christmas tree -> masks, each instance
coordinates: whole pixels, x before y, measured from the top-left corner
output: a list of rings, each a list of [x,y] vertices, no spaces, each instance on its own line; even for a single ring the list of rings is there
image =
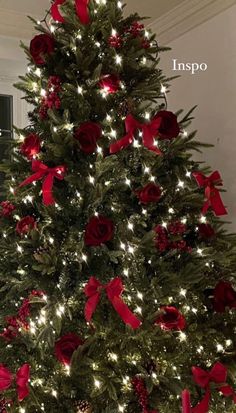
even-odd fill
[[[22,45],[28,57],[28,71],[16,86],[23,91],[26,101],[32,104],[28,126],[21,130],[16,129],[18,138],[13,142],[11,156],[0,168],[5,174],[6,200],[1,203],[1,256],[0,289],[1,295],[0,372],[1,412],[163,413],[230,413],[235,411],[236,396],[235,377],[236,367],[235,360],[236,288],[235,283],[236,237],[226,231],[218,216],[227,214],[221,191],[222,181],[220,173],[193,159],[192,154],[207,145],[198,142],[190,128],[193,111],[172,113],[167,106],[166,94],[170,80],[165,77],[159,67],[159,53],[165,50],[158,45],[155,35],[145,28],[137,14],[124,18],[122,2],[115,0],[54,0],[45,20],[34,23],[38,32],[27,47]]]

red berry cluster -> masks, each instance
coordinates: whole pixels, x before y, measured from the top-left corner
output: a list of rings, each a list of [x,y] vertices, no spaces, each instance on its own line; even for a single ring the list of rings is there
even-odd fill
[[[4,398],[0,400],[0,413],[7,413],[7,407],[11,406],[12,404],[12,400],[8,400]]]
[[[6,341],[10,341],[17,337],[19,333],[19,329],[22,328],[25,330],[29,330],[29,324],[27,319],[30,315],[31,304],[30,303],[30,298],[34,296],[35,297],[42,297],[45,293],[42,291],[33,290],[30,294],[29,297],[24,299],[22,304],[19,309],[16,316],[10,316],[6,317],[7,326],[4,330],[0,335],[0,337],[3,337]]]
[[[61,92],[61,80],[59,76],[50,76],[48,82],[46,94],[47,95],[43,97],[41,101],[41,106],[39,112],[40,117],[42,120],[47,118],[47,113],[48,109],[59,109],[61,105],[61,101],[59,95],[60,90]]]
[[[122,35],[118,34],[113,34],[108,40],[109,45],[113,48],[118,49],[122,47],[126,37],[127,40],[127,36],[131,36],[132,38],[136,38],[140,39],[140,44],[142,48],[149,48],[150,46],[150,42],[144,36],[144,25],[139,23],[140,22],[133,22],[129,27],[125,29],[124,33]]]
[[[176,222],[172,222],[166,227],[165,227],[161,225],[157,225],[154,229],[155,233],[156,233],[155,242],[157,249],[162,252],[167,250],[171,250],[175,249],[184,251],[191,252],[191,247],[187,245],[186,241],[182,238],[187,229],[185,224],[182,223],[178,221],[174,221]],[[176,237],[179,239],[174,239],[172,238]]]
[[[9,217],[11,216],[13,212],[16,208],[13,204],[8,201],[2,201],[0,205],[2,209],[1,208],[0,215],[3,217]]]
[[[132,380],[132,384],[134,388],[135,392],[138,397],[138,399],[139,403],[142,408],[142,413],[159,413],[155,410],[149,410],[148,405],[149,405],[147,388],[146,387],[144,380],[140,377],[139,376],[135,376]]]

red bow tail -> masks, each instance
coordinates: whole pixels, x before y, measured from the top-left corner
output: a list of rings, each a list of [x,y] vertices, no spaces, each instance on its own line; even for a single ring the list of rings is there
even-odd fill
[[[76,0],[75,3],[76,7],[76,11],[79,18],[82,24],[86,25],[90,23],[90,19],[88,7],[89,0]]]
[[[190,394],[188,390],[186,388],[182,393],[182,413],[190,413],[192,412],[191,407]]]
[[[194,172],[193,175],[199,187],[204,187],[205,189],[205,196],[206,200],[204,204],[202,209],[202,213],[205,215],[209,208],[211,207],[215,213],[216,216],[226,215],[227,211],[224,205],[219,191],[215,186],[216,185],[222,185],[222,182],[221,177],[218,171],[214,171],[209,177],[204,176],[202,173],[198,172]]]
[[[29,387],[28,387],[30,376],[30,368],[29,364],[24,364],[18,371],[16,374],[17,392],[19,401],[21,401],[25,399],[29,394]]]
[[[100,300],[101,294],[100,292],[102,288],[102,284],[94,277],[91,277],[84,290],[85,294],[88,298],[87,303],[86,301],[84,313],[85,313],[85,318],[87,322],[90,322],[98,304]]]
[[[6,390],[7,389],[11,386],[13,379],[13,377],[11,373],[5,366],[1,365],[0,366],[0,391]]]

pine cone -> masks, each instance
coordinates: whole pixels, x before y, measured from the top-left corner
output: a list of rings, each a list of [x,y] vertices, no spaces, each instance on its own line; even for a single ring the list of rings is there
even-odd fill
[[[76,406],[77,408],[76,413],[92,413],[92,408],[91,404],[88,401],[82,400],[78,402],[77,402]]]

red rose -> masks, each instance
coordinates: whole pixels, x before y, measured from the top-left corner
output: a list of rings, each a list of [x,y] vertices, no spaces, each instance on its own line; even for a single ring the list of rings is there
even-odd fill
[[[18,221],[16,228],[16,231],[21,235],[26,234],[33,229],[36,228],[36,223],[34,218],[30,216],[27,216]]]
[[[159,138],[164,140],[167,139],[171,139],[176,137],[179,135],[180,129],[178,124],[176,115],[172,112],[163,110],[157,113],[154,118],[155,120],[160,119],[160,125],[158,129],[158,134]]]
[[[109,219],[105,217],[100,215],[101,216],[94,216],[90,218],[89,222],[86,227],[85,234],[85,244],[89,246],[98,246],[112,239],[114,232],[114,226],[113,222]]]
[[[39,153],[41,148],[40,144],[40,140],[37,134],[29,134],[25,139],[20,148],[21,153],[25,156],[30,160],[31,160],[33,156]]]
[[[199,234],[201,238],[208,239],[212,238],[216,235],[213,227],[209,224],[201,224],[198,226],[199,232]]]
[[[100,88],[105,90],[107,93],[111,94],[115,93],[119,90],[120,86],[120,80],[118,76],[114,74],[107,74],[102,77],[99,83]]]
[[[220,281],[216,286],[214,290],[213,299],[213,306],[215,311],[220,313],[224,312],[227,307],[230,308],[236,308],[236,292],[233,288],[230,282],[222,281]]]
[[[74,135],[75,139],[79,142],[80,146],[81,149],[84,153],[89,154],[93,153],[96,149],[97,145],[97,140],[101,138],[102,132],[101,127],[99,124],[92,122],[86,122],[82,124],[81,123],[80,127],[75,130],[75,134]]]
[[[73,333],[68,333],[60,338],[55,344],[55,354],[57,358],[62,364],[66,365],[70,365],[71,359],[75,350],[80,346],[84,344],[84,342],[80,337]]]
[[[184,330],[186,326],[186,321],[184,317],[177,308],[170,306],[164,306],[160,308],[163,312],[164,313],[160,315],[155,322],[155,324],[160,325],[161,328],[167,330]]]
[[[0,205],[2,208],[2,209],[0,213],[1,216],[8,217],[12,215],[12,213],[16,208],[15,206],[8,201],[2,201]]]
[[[56,21],[61,22],[59,23],[64,23],[65,19],[64,18],[60,13],[58,6],[59,6],[65,2],[65,0],[55,0],[51,7],[51,10],[50,10],[52,18]]]
[[[30,53],[36,65],[42,65],[46,63],[45,58],[45,57],[53,52],[55,43],[53,38],[51,35],[47,34],[39,34],[41,35],[37,35],[31,40],[30,47]]]
[[[157,202],[160,200],[162,192],[161,191],[160,187],[153,183],[150,183],[148,184],[140,190],[136,191],[138,197],[141,203],[146,204],[150,203]]]

